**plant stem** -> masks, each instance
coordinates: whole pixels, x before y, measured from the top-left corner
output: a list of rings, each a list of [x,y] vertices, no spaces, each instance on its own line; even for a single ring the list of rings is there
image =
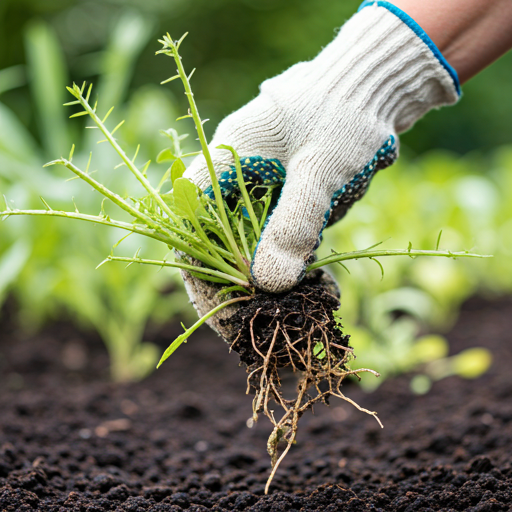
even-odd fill
[[[235,303],[252,299],[253,295],[245,297],[238,297],[227,301],[219,305],[211,310],[197,321],[193,326],[188,329],[173,342],[166,350],[162,356],[157,366],[158,369],[164,361],[183,343],[187,340],[189,336],[211,317],[215,315],[218,312],[230,305]]]
[[[408,256],[412,258],[419,256],[438,256],[451,258],[466,257],[485,258],[494,257],[491,255],[482,255],[466,252],[457,252],[433,250],[420,250],[409,249],[405,250],[374,250],[376,251],[365,250],[334,254],[319,260],[313,263],[307,267],[307,272],[329,264],[353,259],[355,260],[363,258],[371,258],[387,256]]]
[[[137,219],[147,224],[157,231],[162,229],[160,225],[155,222],[149,217],[138,210],[125,201],[122,197],[108,189],[102,184],[95,180],[88,174],[77,167],[69,160],[63,158],[49,162],[42,167],[48,167],[54,165],[63,165],[79,177],[90,185],[104,196],[111,200],[115,204]]]
[[[257,219],[248,193],[245,184],[243,173],[241,167],[240,159],[233,147],[225,145],[221,145],[217,147],[220,149],[225,149],[231,152],[234,158],[238,184],[245,204],[245,206],[252,224],[255,235],[256,240],[259,240],[261,234],[261,230]]]
[[[190,85],[189,78],[186,74],[178,51],[179,45],[185,36],[176,44],[168,33],[161,42],[164,46],[164,50],[156,53],[162,53],[171,54],[174,59],[177,66],[178,75],[183,84],[190,107],[190,116],[194,121],[199,140],[208,169],[217,207],[219,211],[219,215],[232,251],[238,266],[241,271],[248,276],[251,274],[248,266],[244,259],[236,242],[225,209],[224,202],[211,157],[203,127],[203,123],[199,115],[198,111]]]
[[[219,261],[212,258],[209,254],[196,250],[184,241],[176,237],[161,233],[149,228],[134,224],[108,219],[105,217],[72,212],[68,212],[55,210],[8,210],[0,212],[0,218],[5,217],[19,215],[27,215],[50,216],[77,219],[122,229],[153,238],[162,242],[178,250],[183,252],[209,266],[219,269]],[[241,277],[245,280],[246,276],[227,263],[221,267],[228,273],[237,277]]]
[[[265,195],[264,203],[264,207],[259,226],[260,228],[260,233],[263,228],[266,220],[267,218],[269,208],[272,201],[272,189],[269,189],[266,196]]]
[[[224,279],[238,285],[246,288],[251,285],[245,280],[245,276],[240,272],[236,272],[242,277],[237,277],[223,272],[203,267],[176,262],[172,262],[153,260],[144,259],[136,257],[119,257],[110,255],[104,261],[118,261],[122,262],[147,264],[161,267],[165,266],[209,275]]]
[[[83,96],[79,87],[75,83],[73,89],[69,88],[67,89],[79,100],[81,105],[93,120],[105,137],[122,159],[130,171],[134,174],[137,179],[165,213],[174,220],[176,220],[175,216],[163,200],[156,190],[152,187],[150,183],[142,173],[119,145],[116,140],[97,115],[95,111]]]

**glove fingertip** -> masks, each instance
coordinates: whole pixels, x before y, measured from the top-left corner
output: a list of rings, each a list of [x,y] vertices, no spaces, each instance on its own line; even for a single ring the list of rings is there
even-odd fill
[[[294,257],[288,254],[282,254],[272,249],[272,247],[261,248],[257,247],[251,266],[251,275],[254,285],[261,290],[271,293],[282,293],[287,291],[296,286],[304,277],[306,273],[306,264],[302,258]]]

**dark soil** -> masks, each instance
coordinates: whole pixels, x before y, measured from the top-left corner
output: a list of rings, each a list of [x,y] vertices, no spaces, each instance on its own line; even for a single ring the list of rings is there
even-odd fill
[[[230,340],[232,349],[239,354],[241,362],[248,367],[262,364],[263,359],[260,354],[266,355],[274,336],[277,324],[280,324],[273,347],[272,354],[273,363],[278,369],[293,365],[301,371],[306,369],[300,356],[306,352],[308,347],[308,340],[322,340],[327,339],[342,347],[348,347],[349,336],[343,334],[332,313],[340,307],[339,299],[332,295],[320,284],[301,284],[289,293],[280,295],[258,292],[253,300],[239,303],[239,308],[229,320],[235,327],[238,334],[235,340]],[[335,360],[343,359],[347,352],[334,346],[331,348]],[[296,351],[290,349],[292,344]]]
[[[4,321],[0,328],[0,511],[129,511],[341,511],[510,511],[512,502],[512,299],[492,303],[474,299],[466,304],[459,322],[449,336],[454,354],[469,346],[489,346],[496,358],[488,375],[473,381],[451,378],[435,383],[429,395],[419,397],[411,394],[406,376],[385,382],[374,394],[366,394],[354,385],[346,384],[342,390],[362,406],[377,411],[385,426],[381,431],[374,419],[335,398],[329,408],[320,404],[302,418],[297,441],[279,469],[268,496],[262,495],[270,467],[265,445],[272,426],[263,418],[250,430],[245,421],[252,415],[251,398],[245,395],[246,375],[234,353],[228,355],[228,346],[205,330],[185,345],[159,370],[142,383],[118,386],[107,382],[107,357],[98,338],[80,332],[66,324],[57,324],[36,338],[23,338]],[[178,331],[166,331],[147,335],[165,347]],[[293,390],[293,381],[282,384]]]

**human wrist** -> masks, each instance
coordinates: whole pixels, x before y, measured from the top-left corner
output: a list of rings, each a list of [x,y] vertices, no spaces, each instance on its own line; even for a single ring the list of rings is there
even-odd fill
[[[480,0],[430,0],[426,2],[415,0],[391,0],[391,3],[406,13],[416,21],[430,37],[450,64],[456,69],[461,83],[464,83],[503,54],[512,47],[512,33],[510,29],[512,22],[512,2],[508,0],[488,0],[484,3]]]

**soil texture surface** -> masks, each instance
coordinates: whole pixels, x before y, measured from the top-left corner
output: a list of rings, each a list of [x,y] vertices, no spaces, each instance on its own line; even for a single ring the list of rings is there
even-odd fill
[[[332,399],[330,408],[320,403],[302,417],[296,442],[281,465],[266,497],[263,490],[271,467],[265,444],[272,429],[266,417],[249,429],[246,422],[252,415],[252,395],[246,396],[246,371],[238,366],[239,356],[209,330],[201,330],[157,371],[140,383],[119,385],[108,382],[108,358],[100,341],[93,334],[81,332],[66,322],[54,325],[35,337],[21,335],[10,322],[7,310],[0,325],[0,511],[103,512],[304,511],[353,512],[376,511],[411,512],[444,511],[509,511],[512,507],[512,299],[489,302],[474,298],[465,305],[459,321],[448,336],[453,354],[474,346],[489,347],[495,358],[488,374],[474,381],[451,377],[435,383],[428,395],[416,396],[410,390],[408,376],[387,380],[375,393],[367,394],[351,383],[344,384],[343,392],[363,407],[378,411],[384,430],[372,418],[339,399]],[[147,334],[146,339],[165,347],[180,331],[173,326]],[[294,376],[283,379],[283,389],[294,390]]]

